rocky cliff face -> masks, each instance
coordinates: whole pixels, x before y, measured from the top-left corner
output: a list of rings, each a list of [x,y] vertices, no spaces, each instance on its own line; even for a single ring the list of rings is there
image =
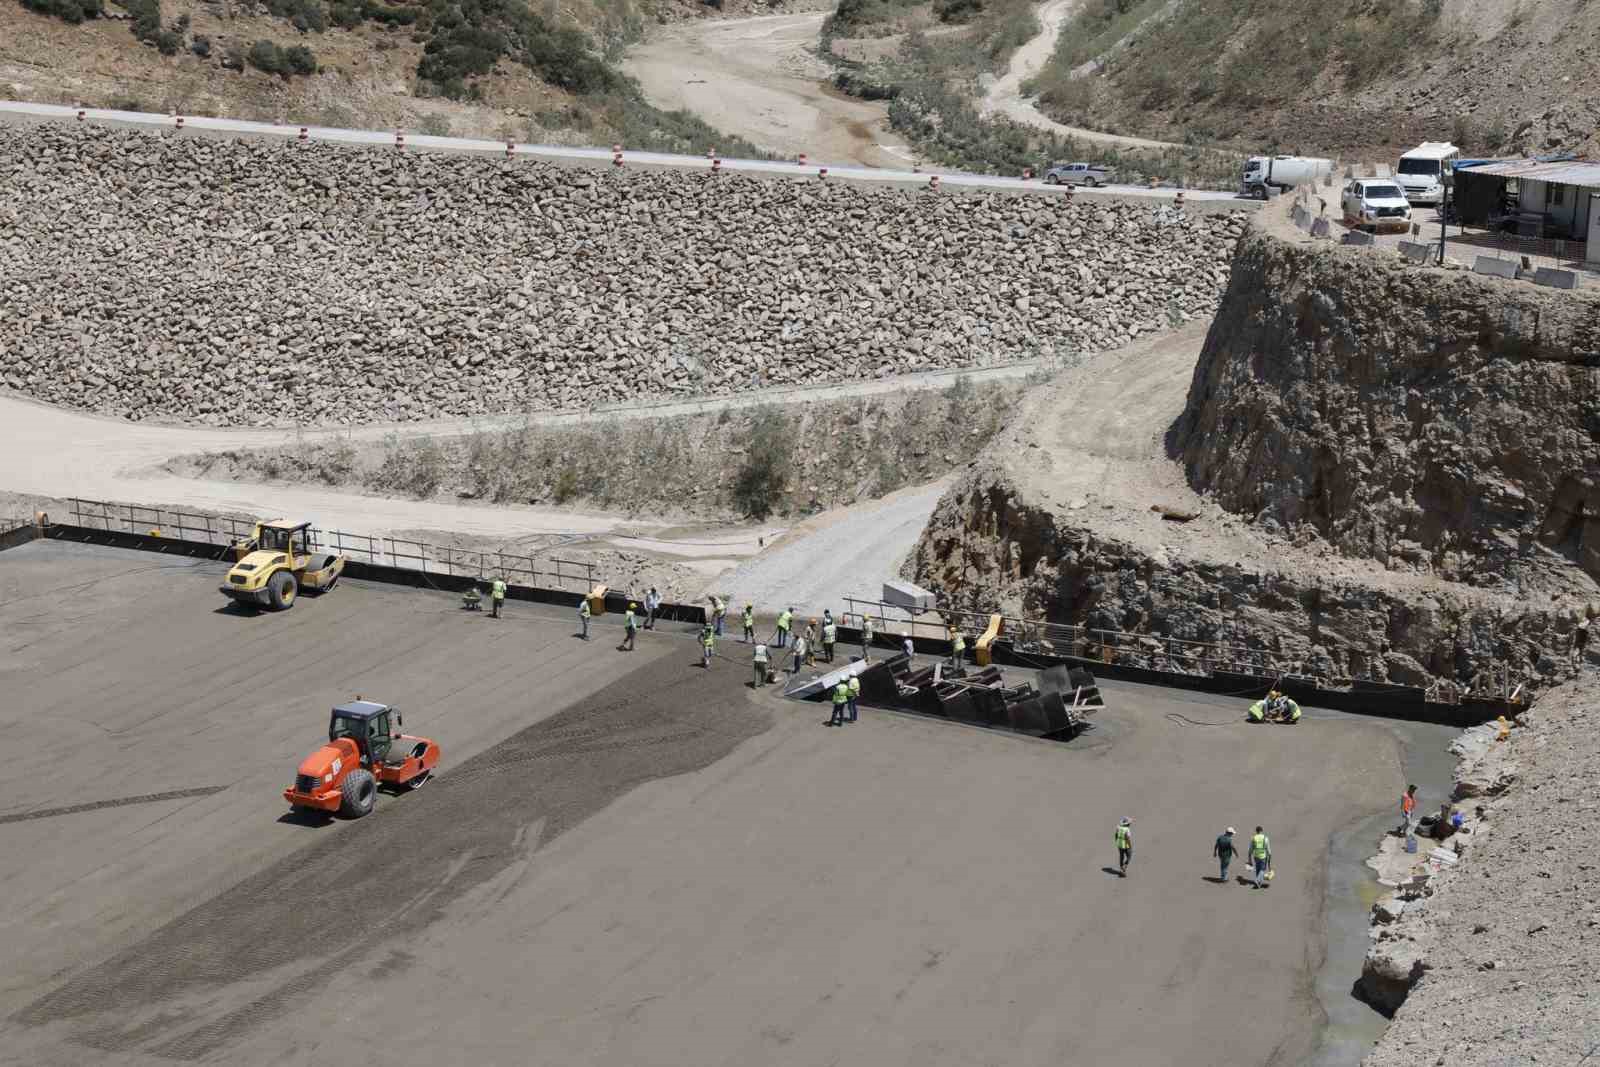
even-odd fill
[[[1441,681],[1492,692],[1522,682],[1546,686],[1571,670],[1576,627],[1600,602],[1600,298],[1515,283],[1495,284],[1454,271],[1401,268],[1374,252],[1297,243],[1254,225],[1240,243],[1223,306],[1208,332],[1163,355],[1131,351],[1100,354],[1023,402],[1011,427],[942,499],[905,571],[956,605],[1151,635],[1244,646],[1309,675],[1427,685]],[[1159,640],[1150,640],[1148,664],[1171,667]],[[1151,511],[1174,512],[1189,520],[1165,523]]]
[[[1493,691],[1506,684],[1544,684],[1567,671],[1576,616],[1569,608],[1531,608],[1510,596],[1448,583],[1389,582],[1387,575],[1330,577],[1330,568],[1313,552],[1281,542],[1273,565],[1147,547],[1116,535],[1116,521],[1059,508],[1029,493],[997,467],[984,464],[943,497],[905,568],[907,577],[941,593],[952,606],[979,611],[999,608],[1031,618],[1250,649],[1233,660],[1240,669],[1278,665],[1331,681],[1361,679],[1427,687],[1442,679],[1465,689]],[[1185,670],[1187,665],[1169,657],[1159,640],[1151,640],[1142,666]]]
[[[1307,527],[1342,551],[1397,567],[1418,567],[1453,581],[1492,584],[1566,561],[1600,580],[1600,294],[1552,290],[1449,271],[1411,268],[1365,250],[1285,241],[1256,229],[1238,248],[1228,292],[1197,365],[1186,408],[1170,439],[1193,485],[1227,509],[1291,531]]]

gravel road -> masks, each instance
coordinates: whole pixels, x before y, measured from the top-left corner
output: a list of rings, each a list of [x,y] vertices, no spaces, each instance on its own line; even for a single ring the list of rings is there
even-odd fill
[[[1061,124],[1043,115],[1022,93],[1023,83],[1040,72],[1054,52],[1063,25],[1079,5],[1082,0],[1047,0],[1036,12],[1042,31],[1016,50],[1010,59],[1006,73],[988,88],[981,105],[982,113],[1002,115],[1018,123],[1089,143],[1129,148],[1155,148],[1184,147],[1176,143],[1114,134]],[[1112,189],[1137,187],[1107,186]]]
[[[883,581],[898,578],[900,564],[916,542],[948,482],[943,481],[903,490],[876,501],[823,513],[794,528],[781,542],[717,580],[716,587],[729,593],[738,604],[749,602],[779,611],[780,604],[792,606],[801,616],[818,615],[825,606],[841,611],[843,595],[879,596]]]

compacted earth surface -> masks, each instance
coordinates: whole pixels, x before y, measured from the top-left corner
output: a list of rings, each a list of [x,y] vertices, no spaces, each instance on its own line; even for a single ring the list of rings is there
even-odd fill
[[[613,618],[585,645],[569,612],[514,602],[503,620],[462,612],[453,596],[349,581],[280,615],[223,607],[219,564],[45,541],[0,554],[0,673],[12,759],[0,792],[0,950],[9,963],[0,991],[9,1060],[37,1064],[300,1061],[368,1055],[375,1037],[397,1062],[678,1063],[1297,1062],[1312,1051],[1324,1016],[1312,982],[1324,954],[1324,890],[1330,837],[1386,808],[1402,783],[1398,741],[1385,723],[1315,714],[1296,731],[1238,727],[1239,701],[1139,689],[1119,691],[1090,734],[1064,745],[866,709],[860,724],[831,730],[818,707],[751,690],[742,646],[726,641],[706,671],[688,634],[661,629],[621,653]],[[384,796],[368,819],[317,823],[289,817],[279,792],[324,731],[328,706],[358,694],[399,704],[409,730],[437,738],[445,753],[439,777],[421,792]],[[1246,832],[1260,822],[1272,833],[1278,875],[1267,891],[1217,880],[1210,843],[1226,824]],[[1116,874],[1112,830],[1122,815],[1134,818],[1136,857],[1127,879]]]

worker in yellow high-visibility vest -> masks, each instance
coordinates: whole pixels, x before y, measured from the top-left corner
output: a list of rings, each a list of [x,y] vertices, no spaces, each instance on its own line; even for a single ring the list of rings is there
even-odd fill
[[[1254,874],[1254,884],[1256,888],[1264,888],[1264,883],[1271,880],[1272,854],[1270,842],[1262,827],[1258,824],[1249,844],[1249,854]]]
[[[1115,841],[1118,852],[1120,876],[1125,878],[1133,855],[1133,838],[1130,818],[1123,817],[1115,831]]]

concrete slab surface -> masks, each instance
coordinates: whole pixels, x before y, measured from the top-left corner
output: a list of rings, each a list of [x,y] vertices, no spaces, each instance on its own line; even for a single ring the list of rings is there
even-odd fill
[[[396,1064],[892,1064],[1301,1063],[1324,1020],[1313,982],[1324,948],[1323,898],[1330,838],[1389,807],[1401,783],[1397,739],[1383,722],[1315,716],[1296,729],[1243,727],[1235,700],[1130,689],[1069,746],[870,710],[858,725],[829,729],[824,709],[749,690],[745,649],[726,641],[706,672],[686,634],[647,634],[633,656],[571,639],[572,619],[525,606],[501,623],[459,613],[451,596],[350,584],[281,616],[217,613],[216,565],[42,542],[0,556],[0,685],[26,696],[3,712],[15,762],[0,789],[0,920],[2,1060],[28,1064],[337,1062],[377,1054]],[[441,777],[419,794],[382,798],[373,817],[315,827],[284,820],[279,788],[323,728],[327,705],[356,691],[402,704],[410,727],[447,745]],[[1264,892],[1218,881],[1210,844],[1227,823],[1246,834],[1259,822],[1272,834],[1278,877]],[[8,822],[6,814],[216,785],[218,793]],[[1135,860],[1128,879],[1117,876],[1111,831],[1122,814],[1134,818]]]

